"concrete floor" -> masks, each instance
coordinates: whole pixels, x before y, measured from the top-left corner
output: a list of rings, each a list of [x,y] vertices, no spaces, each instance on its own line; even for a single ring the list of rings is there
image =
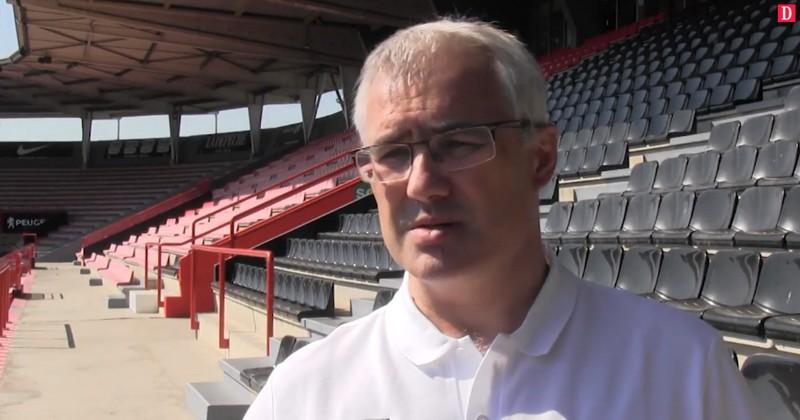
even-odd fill
[[[212,346],[198,344],[185,319],[166,319],[157,314],[135,314],[128,309],[107,309],[105,297],[117,290],[109,283],[99,287],[89,287],[89,275],[79,275],[79,268],[70,264],[40,264],[34,275],[33,285],[25,288],[26,293],[41,294],[26,301],[20,321],[13,325],[13,337],[9,343],[3,340],[0,344],[8,347],[4,372],[0,373],[0,418],[4,420],[31,419],[98,419],[107,418],[143,420],[156,418],[191,419],[184,403],[186,385],[190,382],[218,380],[222,374],[217,361],[226,355]],[[75,348],[70,348],[65,324],[71,329]]]

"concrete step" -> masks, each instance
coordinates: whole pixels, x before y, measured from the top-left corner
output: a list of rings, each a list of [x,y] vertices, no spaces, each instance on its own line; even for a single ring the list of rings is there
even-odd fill
[[[191,383],[187,385],[186,400],[186,406],[195,420],[241,420],[255,397],[251,392],[247,391],[241,387],[237,387],[225,381],[209,382]]]
[[[224,374],[224,380],[228,382],[233,386],[238,386],[255,395],[257,392],[249,382],[248,378],[243,375],[244,371],[251,369],[266,368],[274,366],[273,360],[268,357],[251,357],[247,358],[233,358],[220,360],[219,364]]]

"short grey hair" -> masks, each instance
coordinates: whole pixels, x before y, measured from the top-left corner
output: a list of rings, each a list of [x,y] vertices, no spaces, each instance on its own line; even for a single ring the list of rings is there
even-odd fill
[[[505,86],[506,94],[519,118],[523,118],[537,124],[547,123],[549,119],[546,104],[546,83],[535,59],[522,42],[513,35],[489,23],[472,19],[456,17],[445,17],[435,21],[415,25],[398,31],[378,45],[366,58],[357,83],[353,109],[353,118],[357,130],[362,131],[364,124],[364,103],[373,80],[379,74],[386,74],[393,80],[403,82],[408,86],[423,80],[430,71],[434,58],[442,46],[461,43],[485,49],[493,58],[499,79]]]

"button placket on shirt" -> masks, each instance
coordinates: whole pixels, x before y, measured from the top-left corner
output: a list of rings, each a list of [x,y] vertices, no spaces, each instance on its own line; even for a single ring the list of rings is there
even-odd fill
[[[493,404],[492,399],[492,383],[501,382],[496,380],[496,376],[502,373],[501,367],[505,364],[506,360],[505,351],[497,351],[501,348],[505,347],[506,338],[499,334],[487,351],[476,373],[470,394],[467,412],[465,420],[489,420],[492,413]]]

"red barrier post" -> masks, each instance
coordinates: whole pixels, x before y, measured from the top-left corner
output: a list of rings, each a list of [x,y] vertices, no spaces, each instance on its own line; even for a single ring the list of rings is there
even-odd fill
[[[228,349],[230,345],[229,339],[225,338],[224,334],[225,318],[225,287],[226,279],[225,274],[223,254],[221,252],[218,256],[218,271],[219,293],[219,307],[218,311],[219,319],[218,323],[219,329],[219,333],[218,340],[220,349]]]
[[[10,272],[10,270],[8,266],[4,267],[0,267],[0,291],[4,291],[0,297],[0,337],[4,337],[4,331],[7,323],[8,315],[10,309],[7,305],[7,297],[9,288],[8,285],[8,279]]]

